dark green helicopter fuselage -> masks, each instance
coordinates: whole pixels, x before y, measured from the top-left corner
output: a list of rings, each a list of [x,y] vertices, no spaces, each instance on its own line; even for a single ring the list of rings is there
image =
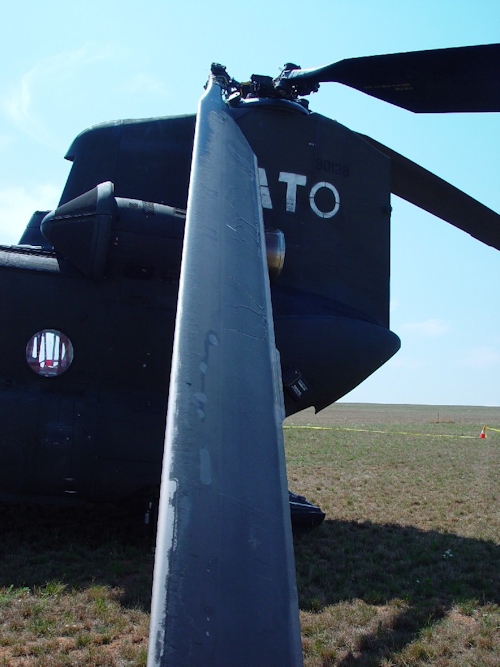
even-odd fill
[[[72,500],[117,500],[154,492],[160,482],[167,399],[182,249],[183,215],[187,202],[195,116],[112,122],[90,128],[77,137],[66,156],[73,164],[57,211],[39,228],[44,214],[36,214],[19,246],[0,248],[1,313],[0,430],[0,498],[45,497]],[[389,329],[389,276],[390,160],[346,127],[291,102],[251,100],[231,110],[258,159],[265,228],[282,231],[287,246],[283,269],[271,282],[276,341],[280,354],[287,416],[312,405],[319,411],[345,395],[390,358],[399,348],[399,340]],[[60,331],[72,346],[72,362],[60,375],[41,376],[27,360],[27,345],[42,331]]]

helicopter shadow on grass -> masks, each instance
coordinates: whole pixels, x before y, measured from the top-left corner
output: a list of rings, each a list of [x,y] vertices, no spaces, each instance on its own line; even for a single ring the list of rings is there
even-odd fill
[[[295,551],[300,608],[305,611],[319,612],[328,606],[357,599],[372,605],[386,605],[393,601],[401,601],[401,609],[392,620],[389,627],[366,633],[358,639],[356,657],[351,653],[339,664],[343,667],[350,665],[375,664],[395,654],[416,638],[421,630],[438,622],[456,604],[464,606],[500,602],[500,574],[498,568],[500,547],[493,542],[467,538],[431,531],[425,531],[409,526],[350,521],[328,520],[317,531],[295,538]]]
[[[81,590],[97,584],[121,589],[120,602],[124,607],[141,608],[148,612],[150,608],[153,557],[144,528],[141,510],[109,505],[86,505],[69,507],[53,505],[20,505],[0,503],[0,588],[42,588],[50,582],[60,582],[70,590]]]

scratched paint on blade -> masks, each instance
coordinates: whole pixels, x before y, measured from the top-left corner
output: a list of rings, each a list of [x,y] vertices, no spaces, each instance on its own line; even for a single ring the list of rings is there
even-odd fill
[[[204,345],[205,355],[201,360],[199,364],[199,369],[200,373],[199,382],[200,391],[195,392],[192,396],[192,402],[195,407],[197,416],[201,421],[205,421],[206,415],[205,410],[208,400],[205,390],[205,383],[209,365],[210,347],[218,347],[219,341],[217,334],[213,331],[209,331],[205,337]]]
[[[200,450],[200,479],[202,483],[206,485],[210,485],[212,480],[211,473],[211,460],[209,451],[204,448]]]
[[[221,124],[223,124],[227,122],[227,114],[225,110],[212,110],[210,113],[209,117],[209,121],[215,121]]]
[[[231,146],[229,149],[230,154],[235,164],[235,168],[243,170],[248,176],[250,182],[253,182],[255,178],[255,174],[254,167],[253,163],[248,161],[247,157],[244,157],[240,152],[240,147]]]
[[[204,421],[206,416],[205,413],[205,406],[208,400],[206,394],[202,392],[196,392],[193,396],[193,400],[196,406],[196,411],[200,420]]]
[[[163,590],[161,597],[166,602],[156,610],[161,615],[156,623],[157,631],[156,639],[154,644],[156,664],[160,664],[162,660],[166,646],[163,641],[164,631],[166,626],[168,602],[168,580],[167,573],[170,559],[177,546],[177,515],[176,498],[178,487],[178,479],[170,479],[162,483],[162,494],[166,489],[167,495],[167,521],[161,521],[159,517],[159,531],[157,542],[160,541],[164,546],[164,551],[166,558],[164,562],[155,563],[155,576],[153,586],[153,595],[159,595],[155,590],[155,586],[161,586]],[[158,567],[158,575],[156,573]]]

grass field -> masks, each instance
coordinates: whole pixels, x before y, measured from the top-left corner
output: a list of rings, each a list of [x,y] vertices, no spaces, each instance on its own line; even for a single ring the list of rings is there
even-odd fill
[[[402,665],[500,665],[500,505],[500,433],[492,431],[486,440],[478,439],[482,425],[500,428],[500,409],[429,408],[421,406],[352,406],[340,404],[317,417],[303,413],[288,420],[288,426],[302,427],[309,423],[334,430],[287,428],[288,472],[291,486],[322,506],[328,516],[322,528],[296,541],[296,559],[305,663],[308,667],[332,665]]]
[[[290,488],[319,504],[328,514],[323,526],[294,540],[305,667],[350,666],[500,666],[500,432],[489,430],[487,440],[478,439],[483,424],[500,430],[500,408],[475,408],[338,404],[316,416],[308,411],[287,419],[285,433]],[[2,537],[0,544],[0,666],[145,666],[153,557],[144,549],[141,525],[121,510],[110,507],[63,508],[0,506]]]

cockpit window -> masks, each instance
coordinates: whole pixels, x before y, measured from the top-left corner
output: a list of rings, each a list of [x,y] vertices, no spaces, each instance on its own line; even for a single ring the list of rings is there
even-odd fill
[[[54,377],[62,374],[68,369],[73,360],[73,346],[68,337],[58,330],[52,329],[46,329],[37,333],[31,338],[26,347],[26,359],[31,369],[39,375],[45,377]]]

